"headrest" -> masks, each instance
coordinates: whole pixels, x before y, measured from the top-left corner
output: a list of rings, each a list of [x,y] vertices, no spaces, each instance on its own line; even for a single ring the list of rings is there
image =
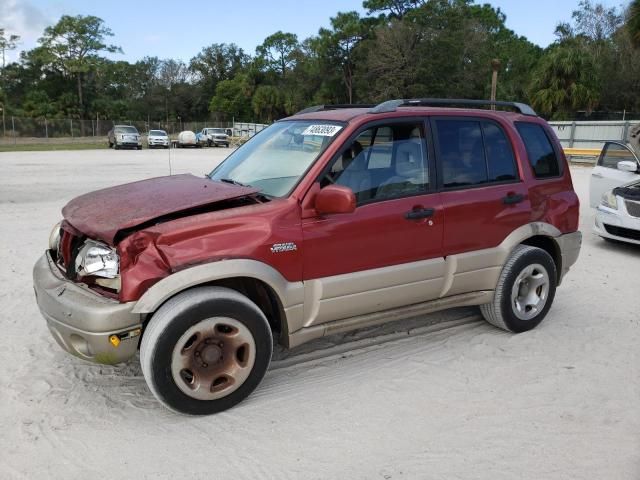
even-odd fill
[[[420,172],[423,168],[423,164],[421,146],[420,142],[415,140],[410,140],[406,141],[403,141],[397,146],[395,166],[397,175],[405,177],[409,177],[414,176]]]

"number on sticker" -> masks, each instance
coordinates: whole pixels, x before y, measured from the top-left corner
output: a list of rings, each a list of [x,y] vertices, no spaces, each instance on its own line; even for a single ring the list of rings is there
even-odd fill
[[[304,136],[309,136],[313,135],[318,136],[333,136],[343,128],[337,125],[312,125],[307,127],[302,134]]]

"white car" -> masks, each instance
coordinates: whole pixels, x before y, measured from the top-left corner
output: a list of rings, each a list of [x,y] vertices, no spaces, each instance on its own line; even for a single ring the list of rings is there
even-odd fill
[[[190,146],[195,147],[199,147],[201,146],[197,141],[196,134],[192,131],[181,131],[178,136],[177,147],[182,148]]]
[[[629,146],[619,142],[606,142],[598,159],[596,166],[591,173],[590,190],[590,207],[597,208],[600,204],[603,196],[612,190],[617,187],[640,179],[640,162],[634,150]]]
[[[164,130],[150,130],[147,139],[149,148],[159,147],[164,148],[169,148],[170,144],[169,136],[167,134]]]
[[[637,181],[617,187],[603,195],[601,202],[597,207],[594,230],[596,234],[607,240],[613,240],[637,244],[640,245],[640,181]]]
[[[590,206],[596,209],[594,232],[605,239],[640,244],[640,161],[632,147],[619,142],[606,142],[591,175],[590,190]]]

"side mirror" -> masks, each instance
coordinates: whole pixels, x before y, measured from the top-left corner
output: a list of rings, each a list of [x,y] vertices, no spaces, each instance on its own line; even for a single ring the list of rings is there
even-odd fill
[[[636,162],[630,161],[621,161],[617,163],[617,169],[621,170],[622,171],[634,173],[638,172],[638,165]]]
[[[318,214],[331,214],[350,213],[354,211],[356,207],[356,201],[354,192],[347,187],[336,185],[330,185],[320,190],[315,199],[315,208]]]

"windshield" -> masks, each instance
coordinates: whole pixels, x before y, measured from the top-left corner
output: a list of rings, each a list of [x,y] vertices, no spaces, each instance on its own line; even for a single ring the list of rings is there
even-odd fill
[[[116,127],[115,129],[115,133],[127,133],[136,134],[138,133],[136,128],[132,126],[124,126],[122,127]]]
[[[210,179],[222,181],[229,181],[258,188],[266,195],[276,197],[287,196],[306,171],[331,142],[343,127],[337,123],[313,121],[282,121],[274,124],[258,133],[230,156],[210,174]]]
[[[150,130],[149,135],[152,136],[167,136],[166,132],[162,130]]]
[[[208,129],[209,134],[210,133],[217,134],[223,134],[226,132],[221,128],[210,128],[212,129]]]

